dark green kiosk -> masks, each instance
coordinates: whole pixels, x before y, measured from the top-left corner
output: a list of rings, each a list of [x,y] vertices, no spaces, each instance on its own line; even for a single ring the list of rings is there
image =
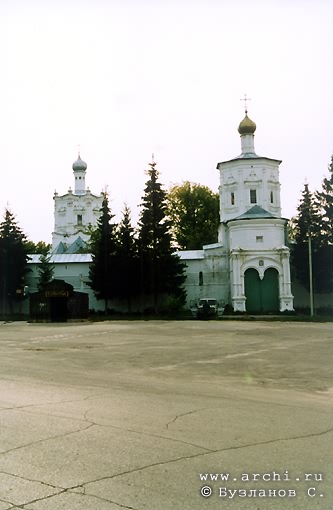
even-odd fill
[[[74,287],[63,280],[54,279],[44,287],[43,291],[30,294],[30,319],[39,322],[66,322],[69,320],[74,320],[87,319],[89,310],[89,299],[88,294],[74,291]]]

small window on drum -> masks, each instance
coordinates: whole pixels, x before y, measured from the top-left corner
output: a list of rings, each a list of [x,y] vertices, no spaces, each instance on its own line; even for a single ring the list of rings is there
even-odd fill
[[[199,286],[202,286],[203,284],[203,273],[201,270],[199,273]]]
[[[255,189],[251,189],[250,192],[250,203],[252,204],[256,204],[257,202],[257,190]]]
[[[231,204],[231,205],[235,205],[235,193],[233,192],[232,191],[230,196]]]
[[[82,225],[82,215],[77,215],[77,225]]]
[[[272,190],[270,193],[270,203],[273,204],[274,202],[274,195]]]

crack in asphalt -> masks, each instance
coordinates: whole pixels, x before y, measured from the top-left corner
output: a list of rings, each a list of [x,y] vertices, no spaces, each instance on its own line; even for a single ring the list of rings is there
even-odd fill
[[[118,502],[90,493],[87,493],[85,487],[81,486],[84,490],[84,495],[91,497],[92,497],[99,500],[108,502],[116,505],[122,508],[125,508],[131,510],[139,510],[134,507],[125,505],[124,505]],[[72,493],[72,490],[71,491]]]
[[[161,466],[174,463],[185,460],[188,460],[213,454],[218,453],[235,450],[237,450],[276,443],[286,441],[291,441],[303,439],[307,439],[313,437],[319,437],[333,432],[333,428],[331,428],[320,432],[291,437],[273,439],[259,442],[249,443],[244,445],[234,446],[198,453],[191,455],[184,456],[169,460],[160,462],[153,463],[130,470],[125,471],[112,475],[106,476],[90,481],[86,482],[80,485],[86,485],[94,483],[105,480],[112,479],[126,475],[142,471],[154,467]]]
[[[319,437],[333,432],[333,427],[317,433],[306,434],[292,437],[273,439],[251,443],[245,445],[233,446],[208,451],[180,457],[161,462],[151,463],[141,467],[88,481],[68,488],[59,487],[39,480],[33,480],[14,474],[2,471],[0,473],[9,475],[26,480],[39,483],[59,490],[58,493],[36,498],[24,504],[14,504],[7,500],[0,500],[11,505],[7,510],[18,508],[22,509],[34,503],[56,497],[65,493],[78,493],[74,490],[80,488],[84,491],[80,494],[111,503],[123,508],[130,510],[138,510],[133,507],[121,504],[121,503],[87,492],[86,487],[91,484],[106,480],[114,479],[123,476],[143,471],[155,467],[174,463],[185,460],[188,460],[213,454],[229,451],[242,449],[276,443],[286,441],[291,441],[303,439],[307,439],[313,437]],[[62,437],[91,428],[95,424],[90,424],[88,427],[58,436],[56,438]],[[54,438],[54,437],[42,440],[30,444],[34,444]],[[196,411],[192,411],[184,414],[191,414]],[[14,450],[22,448],[25,446],[14,448]]]
[[[12,505],[5,510],[10,510],[18,508],[23,509],[32,504],[59,496],[59,495],[69,493],[80,494],[84,496],[88,496],[99,500],[104,501],[129,510],[140,510],[134,507],[122,504],[118,502],[92,494],[86,493],[86,489],[82,484],[77,486],[63,489],[57,493],[41,497],[42,498],[36,498],[28,502],[20,504],[15,504],[7,500],[0,500],[0,501]],[[75,492],[75,488],[83,488],[83,493],[79,493]],[[30,506],[29,510],[33,510]]]
[[[95,393],[82,398],[66,400],[50,401],[41,403],[20,405],[8,407],[0,407],[0,412],[6,410],[24,410],[28,408],[39,407],[51,405],[54,405],[70,403],[81,402],[100,397],[103,398],[104,394],[103,394],[99,393]]]
[[[206,408],[201,408],[189,411],[175,416],[175,418],[166,424],[166,429],[169,429],[169,426],[175,423],[178,419],[188,415],[191,415],[204,410],[212,409],[213,408],[208,408],[204,407]]]
[[[16,473],[12,473],[4,471],[0,471],[0,474],[3,474],[8,476],[12,476],[13,478],[17,478],[22,480],[30,482],[39,483],[48,487],[50,487],[56,489],[64,490],[65,488],[66,487],[58,486],[57,486],[53,484],[39,480],[34,479],[25,477],[21,475],[17,475]]]
[[[133,429],[123,427],[111,424],[102,424],[87,418],[86,419],[89,423],[93,423],[97,426],[119,430],[143,436],[151,437],[165,440],[182,444],[195,447],[206,451],[207,452],[211,452],[211,449],[200,445],[179,439],[173,438],[168,437],[160,434],[156,434],[149,432],[145,432]],[[85,417],[90,411],[92,410],[86,410]],[[184,413],[186,414],[190,414],[196,411],[192,411],[191,413]]]
[[[38,413],[34,412],[32,413],[28,411],[22,410],[28,414],[37,415],[37,414],[45,416],[54,417],[68,420],[79,421],[84,423],[88,423],[97,427],[111,428],[143,436],[156,438],[178,443],[191,446],[207,451],[212,451],[211,449],[201,445],[194,443],[186,441],[180,439],[172,438],[159,434],[149,433],[134,429],[128,428],[123,427],[111,424],[103,424],[88,418],[88,414],[93,410],[88,408],[85,412],[82,418],[75,418],[73,417],[54,414],[40,412]],[[192,414],[198,411],[194,411],[188,412],[183,415]],[[183,416],[182,414],[177,417]],[[176,420],[172,420],[171,423]],[[1,453],[7,453],[7,451]],[[200,411],[201,409],[197,410]]]
[[[10,449],[0,452],[0,455],[2,455],[21,449],[36,445],[37,444],[55,439],[59,439],[76,433],[83,432],[96,425],[94,423],[90,423],[88,426],[83,428],[72,431],[42,439],[40,439],[36,441],[22,445],[14,447]]]

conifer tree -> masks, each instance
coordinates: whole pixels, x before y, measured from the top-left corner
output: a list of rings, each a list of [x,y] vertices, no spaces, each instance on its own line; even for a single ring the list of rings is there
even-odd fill
[[[322,186],[322,190],[316,193],[316,197],[317,207],[321,210],[322,223],[321,221],[322,237],[323,243],[333,245],[333,154],[331,157],[331,161],[328,167],[329,175],[328,177],[323,179]]]
[[[97,223],[97,228],[92,234],[90,243],[92,258],[92,263],[89,270],[90,283],[89,284],[94,291],[97,299],[103,299],[105,303],[105,314],[108,309],[108,301],[117,295],[116,288],[118,280],[117,255],[116,237],[115,233],[116,225],[111,222],[114,216],[109,208],[108,197],[105,192],[101,210],[101,215]]]
[[[323,179],[321,191],[317,191],[315,195],[316,199],[316,203],[320,213],[321,219],[320,225],[321,229],[320,236],[321,240],[320,257],[319,263],[320,267],[319,278],[319,290],[322,292],[333,292],[333,154],[329,166],[328,165],[329,176]]]
[[[164,295],[174,296],[183,304],[185,297],[185,292],[182,286],[185,280],[184,267],[172,246],[171,225],[167,217],[166,193],[158,180],[159,174],[156,168],[156,163],[153,161],[149,166],[147,173],[149,178],[146,185],[142,199],[142,208],[139,221],[139,244],[141,271],[141,283],[143,295],[152,297],[154,313],[158,312],[160,298]]]
[[[45,252],[41,254],[38,267],[38,276],[39,274],[38,284],[37,284],[39,292],[42,292],[47,284],[51,282],[54,276],[54,266],[50,261],[51,257],[51,253],[45,253]]]
[[[118,297],[126,299],[129,313],[131,311],[132,299],[139,294],[139,263],[137,242],[134,235],[135,233],[131,223],[131,210],[125,203],[122,219],[117,228],[117,253],[119,273],[119,281],[117,287],[117,291]]]
[[[323,263],[326,256],[326,252],[321,233],[321,217],[314,194],[309,189],[308,184],[305,184],[302,192],[302,196],[297,210],[298,214],[293,220],[293,230],[294,244],[291,251],[291,259],[293,268],[298,279],[309,289],[309,237],[311,237],[312,259],[313,268],[314,286],[315,291],[322,292],[325,279],[323,268]]]
[[[3,221],[0,225],[0,299],[2,303],[2,307],[3,314],[7,312],[9,307],[11,313],[13,310],[13,303],[18,300],[23,298],[24,294],[25,275],[28,271],[28,250],[26,244],[27,240],[26,236],[18,225],[13,214],[6,208]]]

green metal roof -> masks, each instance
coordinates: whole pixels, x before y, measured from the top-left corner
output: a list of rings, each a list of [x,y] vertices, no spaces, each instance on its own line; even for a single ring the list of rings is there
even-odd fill
[[[236,219],[234,220],[245,219],[249,219],[268,218],[278,218],[269,212],[261,207],[257,205],[255,205],[247,211],[241,215],[233,219]]]

